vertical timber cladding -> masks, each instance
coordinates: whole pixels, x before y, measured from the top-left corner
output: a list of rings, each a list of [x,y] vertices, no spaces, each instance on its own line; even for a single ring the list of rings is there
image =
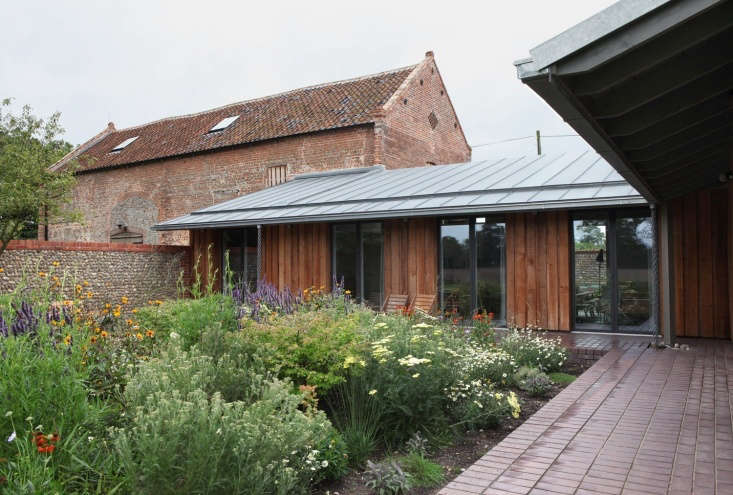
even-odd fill
[[[672,233],[673,295],[673,323],[677,337],[703,337],[726,338],[730,336],[730,312],[728,304],[728,210],[728,191],[724,189],[703,190],[669,202],[669,209]]]
[[[217,290],[221,290],[222,259],[221,261],[221,230],[202,229],[189,231],[190,237],[190,244],[192,248],[192,260],[193,266],[197,266],[202,286],[202,291],[209,283],[209,274],[213,274],[213,289]],[[192,275],[195,281],[195,275],[192,270]]]
[[[262,278],[282,290],[286,288],[296,291],[312,287],[323,287],[329,291],[331,286],[331,246],[330,225],[325,223],[304,223],[300,224],[267,225],[262,228],[263,237],[262,256]]]
[[[385,220],[383,224],[384,240],[384,289],[385,297],[391,294],[408,294],[411,300],[418,294],[436,295],[438,288],[437,282],[438,276],[438,221],[434,218],[411,218],[404,220]]]
[[[536,325],[544,329],[569,331],[571,327],[571,288],[570,238],[569,219],[567,211],[552,211],[548,212],[511,213],[507,217],[506,256],[507,264],[507,322],[521,327],[529,324]]]

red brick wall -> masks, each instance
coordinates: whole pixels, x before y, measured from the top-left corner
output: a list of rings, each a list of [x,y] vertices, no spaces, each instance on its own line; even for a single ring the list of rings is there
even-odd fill
[[[372,125],[355,127],[284,138],[212,153],[162,160],[145,164],[80,174],[74,193],[74,207],[83,213],[84,224],[55,225],[49,227],[49,240],[107,242],[112,231],[121,218],[129,230],[144,233],[144,243],[188,245],[188,231],[158,233],[149,230],[149,225],[264,188],[268,166],[288,164],[288,176],[312,171],[369,166],[374,164],[374,129]]]
[[[377,126],[377,135],[381,142],[378,148],[381,152],[383,163],[389,168],[397,168],[423,166],[429,162],[437,164],[468,162],[471,158],[471,150],[466,140],[437,67],[430,55],[405,81],[392,99],[386,104],[384,123]],[[437,125],[433,130],[428,117],[432,111],[436,115]]]

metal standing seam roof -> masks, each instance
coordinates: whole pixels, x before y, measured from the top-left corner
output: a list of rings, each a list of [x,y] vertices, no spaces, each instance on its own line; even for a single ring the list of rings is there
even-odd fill
[[[494,159],[458,164],[387,170],[380,166],[301,175],[286,183],[229,200],[156,225],[153,230],[174,230],[275,224],[425,216],[438,216],[531,210],[581,208],[628,205],[644,205],[647,201],[595,152],[587,151],[579,154],[563,154]]]

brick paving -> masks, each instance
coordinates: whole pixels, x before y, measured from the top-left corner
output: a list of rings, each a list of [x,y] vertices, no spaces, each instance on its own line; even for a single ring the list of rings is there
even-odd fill
[[[733,427],[731,421],[731,399],[733,395],[733,344],[727,341],[684,340],[692,350],[657,349],[637,338],[620,338],[614,343],[604,343],[600,336],[571,334],[565,344],[583,349],[585,344],[606,353],[590,368],[479,460],[442,489],[440,495],[485,494],[489,495],[628,494],[733,494]]]

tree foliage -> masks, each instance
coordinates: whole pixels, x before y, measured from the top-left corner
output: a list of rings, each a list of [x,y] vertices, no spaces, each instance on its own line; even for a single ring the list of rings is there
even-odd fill
[[[48,168],[72,150],[72,145],[59,137],[64,132],[59,122],[60,114],[55,112],[46,120],[36,117],[29,106],[24,106],[19,114],[11,113],[11,99],[5,99],[0,104],[0,255],[4,252],[9,241],[31,233],[38,225],[74,221],[80,216],[69,208],[71,192],[75,181],[74,173],[75,163],[71,162],[59,171],[53,171]]]

